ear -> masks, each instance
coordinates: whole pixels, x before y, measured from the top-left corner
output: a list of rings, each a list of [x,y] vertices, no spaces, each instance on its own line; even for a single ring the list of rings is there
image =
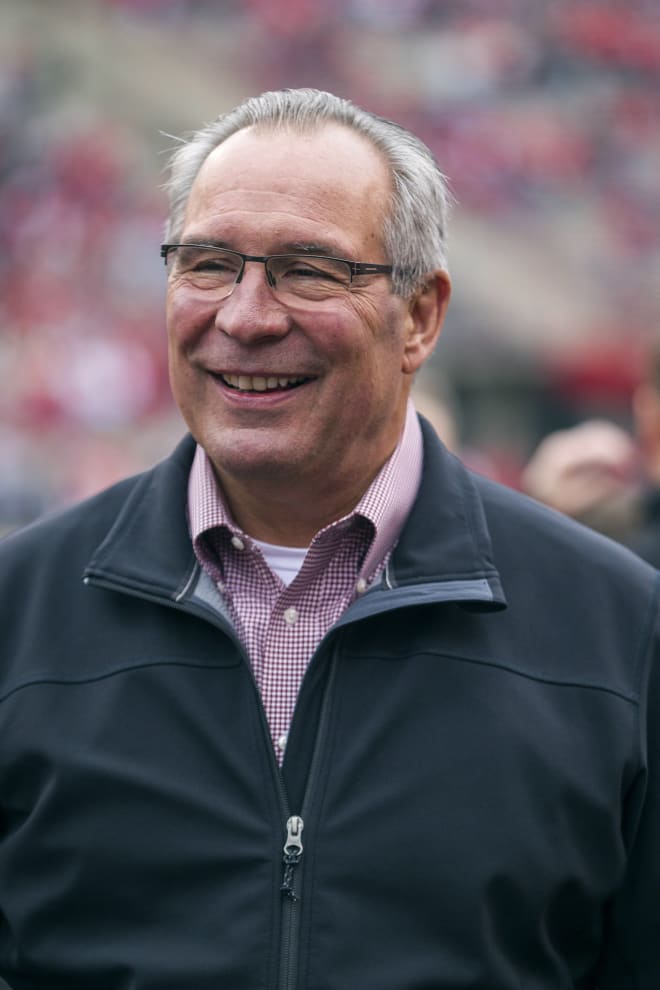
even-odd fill
[[[402,369],[405,374],[414,375],[432,352],[438,339],[448,306],[451,290],[451,284],[448,273],[442,269],[430,275],[422,287],[416,290],[408,301]]]

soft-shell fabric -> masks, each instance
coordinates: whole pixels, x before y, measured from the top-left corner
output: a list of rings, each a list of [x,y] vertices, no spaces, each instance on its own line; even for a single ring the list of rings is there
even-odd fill
[[[421,490],[381,583],[351,606],[318,648],[303,681],[281,773],[274,758],[258,691],[216,590],[196,564],[185,522],[186,486],[194,445],[190,437],[159,467],[5,540],[0,557],[0,975],[13,990],[594,990],[658,990],[660,980],[660,685],[653,655],[657,640],[656,572],[626,551],[513,492],[470,474],[425,427],[425,467]]]

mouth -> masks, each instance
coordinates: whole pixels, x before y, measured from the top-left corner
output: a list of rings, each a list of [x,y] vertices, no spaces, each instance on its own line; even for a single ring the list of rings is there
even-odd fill
[[[310,380],[307,376],[283,376],[220,374],[219,378],[229,388],[243,392],[257,392],[261,393],[268,392],[286,391],[296,388]]]

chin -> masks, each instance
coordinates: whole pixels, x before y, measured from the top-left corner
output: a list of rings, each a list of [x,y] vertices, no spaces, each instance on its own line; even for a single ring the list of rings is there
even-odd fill
[[[247,450],[240,441],[235,445],[228,446],[224,444],[206,449],[217,471],[238,483],[247,483],[290,482],[296,477],[298,465],[292,462],[290,455],[286,451],[279,455],[271,446],[264,450]]]

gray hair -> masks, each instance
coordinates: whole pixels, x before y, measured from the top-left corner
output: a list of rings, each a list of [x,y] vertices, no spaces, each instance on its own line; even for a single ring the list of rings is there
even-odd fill
[[[205,160],[214,149],[237,131],[253,126],[263,130],[289,127],[299,133],[317,130],[327,123],[336,123],[351,128],[366,138],[383,156],[391,171],[393,190],[383,226],[383,246],[389,261],[394,267],[392,282],[395,293],[407,298],[433,270],[447,268],[446,249],[446,226],[452,198],[446,180],[429,148],[418,138],[400,125],[365,110],[345,99],[314,89],[289,89],[270,92],[246,100],[233,109],[197,131],[174,151],[169,162],[169,179],[165,186],[169,196],[170,212],[166,228],[166,241],[176,241],[182,233],[186,207],[192,186]]]

